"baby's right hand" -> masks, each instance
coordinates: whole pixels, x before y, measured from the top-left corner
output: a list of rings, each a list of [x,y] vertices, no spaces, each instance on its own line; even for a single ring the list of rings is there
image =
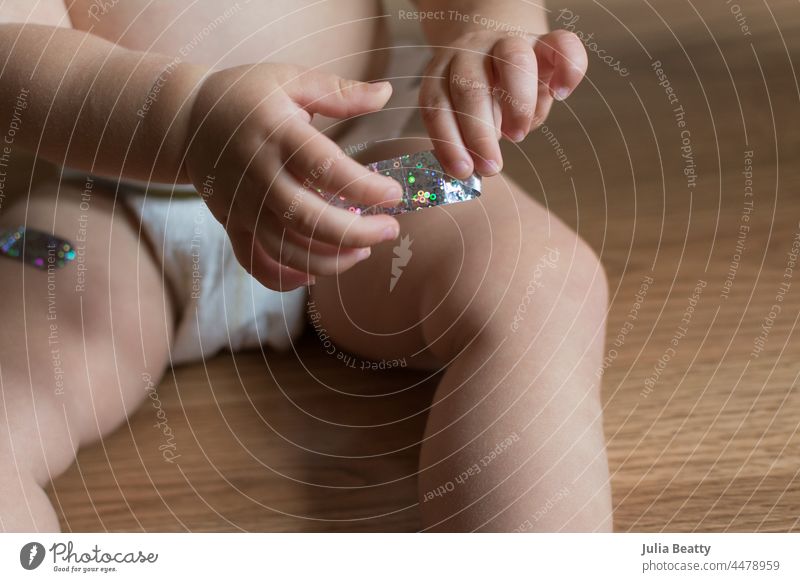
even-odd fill
[[[255,278],[270,289],[286,291],[314,281],[314,276],[341,273],[369,256],[371,245],[398,237],[399,223],[388,215],[360,216],[328,204],[316,189],[328,195],[335,194],[368,205],[399,201],[403,190],[393,179],[371,172],[348,156],[333,142],[310,125],[314,113],[341,119],[383,108],[391,93],[390,83],[360,83],[290,65],[265,63],[231,68],[211,74],[203,82],[193,103],[185,164],[188,175],[214,215],[225,227],[238,260]]]

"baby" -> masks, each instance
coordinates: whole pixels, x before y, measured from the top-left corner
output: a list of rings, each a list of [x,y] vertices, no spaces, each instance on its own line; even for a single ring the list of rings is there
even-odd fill
[[[302,331],[306,311],[336,345],[368,361],[405,359],[412,368],[444,371],[430,410],[418,470],[422,529],[440,531],[605,531],[613,525],[599,386],[608,287],[599,261],[587,245],[502,172],[501,139],[519,143],[580,83],[588,60],[579,38],[565,31],[548,32],[544,9],[522,0],[417,0],[416,6],[386,7],[376,0],[10,0],[0,6],[0,104],[9,128],[3,144],[0,230],[12,234],[24,224],[29,258],[38,252],[36,230],[67,241],[75,257],[43,268],[11,256],[0,259],[0,279],[5,283],[0,344],[0,531],[58,530],[58,519],[43,489],[72,463],[78,449],[114,431],[143,400],[142,377],[156,381],[170,364],[200,360],[224,348],[285,347]],[[358,214],[329,204],[321,194],[337,195],[360,205],[391,207],[401,196],[400,184],[362,164],[433,148],[445,171],[459,179],[482,175],[480,199],[404,215]],[[411,136],[405,121],[413,110],[420,112],[428,137]],[[426,40],[397,43],[401,29],[420,28]]]

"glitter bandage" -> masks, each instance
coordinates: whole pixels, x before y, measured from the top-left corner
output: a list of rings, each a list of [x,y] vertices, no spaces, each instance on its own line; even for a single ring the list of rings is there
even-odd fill
[[[67,241],[46,233],[21,226],[19,228],[11,230],[0,229],[0,256],[18,260],[37,268],[44,270],[63,267],[76,258],[76,253],[72,245]]]
[[[367,215],[378,214],[401,214],[431,207],[471,200],[480,196],[481,182],[480,176],[474,174],[464,181],[456,179],[446,174],[432,151],[425,151],[376,162],[366,166],[369,170],[383,174],[396,180],[403,186],[402,202],[396,207],[365,206],[348,201],[345,197],[337,195],[330,199],[331,204],[347,209],[354,213]]]

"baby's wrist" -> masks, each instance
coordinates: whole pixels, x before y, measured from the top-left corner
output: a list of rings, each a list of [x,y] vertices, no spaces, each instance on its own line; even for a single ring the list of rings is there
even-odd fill
[[[154,174],[169,172],[168,181],[187,182],[188,178],[185,168],[185,154],[188,142],[191,137],[191,113],[203,80],[210,74],[209,68],[189,63],[177,63],[173,60],[165,65],[154,81],[137,114],[143,121],[143,133],[153,147],[161,147],[162,152],[156,162]]]
[[[438,11],[443,17],[422,20],[421,25],[427,37],[434,46],[445,46],[454,44],[464,37],[496,37],[498,40],[505,37],[518,37],[532,40],[549,32],[549,26],[543,10],[532,6],[526,8],[522,14],[516,6],[510,8],[499,2],[496,6],[492,5],[493,10],[489,10],[484,4],[462,7],[456,6],[452,9]]]

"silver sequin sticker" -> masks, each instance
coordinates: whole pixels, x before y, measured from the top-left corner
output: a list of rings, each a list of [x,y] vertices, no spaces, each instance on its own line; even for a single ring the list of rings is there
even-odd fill
[[[394,179],[403,186],[403,200],[397,207],[382,207],[376,206],[368,207],[349,201],[342,196],[335,196],[329,201],[333,204],[357,214],[371,215],[378,214],[402,214],[436,206],[472,200],[480,196],[481,180],[480,175],[474,174],[463,182],[446,174],[432,151],[424,151],[377,162],[367,165],[368,170],[380,173]]]

